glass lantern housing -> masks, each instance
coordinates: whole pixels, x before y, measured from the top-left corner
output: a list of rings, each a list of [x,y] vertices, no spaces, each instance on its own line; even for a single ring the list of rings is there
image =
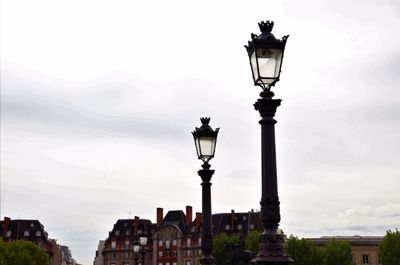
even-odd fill
[[[286,41],[289,35],[285,36],[280,40],[275,38],[275,36],[271,33],[274,23],[271,21],[266,21],[258,24],[262,33],[258,36],[254,34],[251,35],[252,40],[247,43],[246,50],[247,50],[250,62],[254,84],[268,90],[279,80]]]
[[[133,246],[133,249],[136,254],[137,253],[140,251],[140,245],[136,244]]]
[[[143,236],[139,238],[140,244],[140,245],[144,246],[147,245],[148,238],[144,236]]]
[[[196,127],[194,132],[192,132],[194,139],[196,149],[198,158],[202,160],[204,163],[208,163],[209,160],[214,157],[219,127],[214,130],[208,125],[211,118],[201,118],[202,125],[200,128]]]

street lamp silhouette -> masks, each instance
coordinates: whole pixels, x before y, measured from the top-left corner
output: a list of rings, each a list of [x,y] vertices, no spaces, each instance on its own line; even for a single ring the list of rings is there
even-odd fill
[[[262,197],[260,202],[261,206],[261,219],[263,228],[263,232],[260,236],[258,252],[251,262],[254,265],[288,265],[293,264],[293,260],[285,253],[284,246],[284,237],[283,233],[279,228],[279,223],[281,219],[280,212],[280,203],[278,195],[275,144],[275,125],[276,121],[274,117],[277,107],[281,104],[281,99],[273,99],[274,94],[270,89],[279,81],[283,57],[286,43],[288,36],[278,39],[271,33],[274,23],[271,21],[265,21],[258,24],[261,31],[260,35],[251,34],[251,39],[245,47],[248,53],[253,78],[255,86],[259,86],[264,90],[260,93],[260,97],[254,105],[255,109],[259,112],[262,118],[259,122],[261,126],[262,171]]]
[[[134,254],[134,264],[137,265],[138,265],[139,258],[140,256],[141,264],[141,265],[145,265],[145,257],[146,251],[145,247],[147,244],[147,240],[149,239],[145,236],[140,236],[139,239],[139,241],[136,240],[133,246]]]
[[[213,245],[212,228],[211,203],[211,180],[214,170],[210,170],[209,160],[213,158],[214,156],[219,128],[213,130],[209,125],[210,118],[200,118],[202,124],[200,128],[196,128],[192,133],[193,135],[198,158],[203,161],[202,169],[198,171],[198,174],[201,178],[203,182],[201,183],[202,187],[202,206],[203,218],[202,229],[201,248],[203,255],[200,260],[200,264],[205,265],[215,265],[215,260],[212,254]]]

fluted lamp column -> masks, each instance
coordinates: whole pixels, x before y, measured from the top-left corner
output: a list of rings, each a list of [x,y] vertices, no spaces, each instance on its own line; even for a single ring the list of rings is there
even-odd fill
[[[213,158],[214,156],[216,144],[219,128],[213,130],[209,125],[210,118],[201,118],[202,127],[197,128],[192,132],[194,139],[198,158],[203,161],[202,169],[198,171],[198,175],[202,178],[202,208],[203,216],[201,244],[202,256],[200,260],[200,265],[215,265],[215,260],[212,255],[213,247],[212,222],[211,209],[211,180],[214,170],[210,170],[209,160]]]
[[[293,265],[293,260],[285,253],[284,246],[284,237],[283,233],[279,228],[279,223],[281,219],[280,212],[280,203],[278,195],[276,158],[275,141],[275,125],[276,121],[274,118],[276,110],[281,103],[281,99],[273,99],[274,94],[271,89],[279,80],[285,47],[288,36],[278,39],[271,33],[274,23],[271,21],[259,22],[259,27],[261,31],[261,35],[251,34],[251,39],[245,47],[248,53],[253,78],[255,86],[259,86],[264,90],[260,93],[260,97],[254,105],[255,109],[260,112],[261,118],[259,122],[261,125],[262,177],[261,218],[263,230],[259,240],[259,248],[256,257],[250,262],[254,265]]]

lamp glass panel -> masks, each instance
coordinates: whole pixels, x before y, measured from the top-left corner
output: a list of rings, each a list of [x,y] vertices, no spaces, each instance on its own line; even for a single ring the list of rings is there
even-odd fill
[[[280,71],[282,56],[283,54],[281,50],[277,49],[267,49],[259,48],[261,49],[257,49],[256,55],[258,63],[260,77],[263,79],[264,83],[271,83],[274,79],[278,78]]]
[[[217,140],[213,137],[206,137],[202,136],[204,137],[199,137],[199,141],[201,157],[207,161],[214,155],[215,145],[215,141]]]
[[[138,253],[140,249],[140,245],[134,245],[133,248],[134,252],[137,253]]]
[[[258,68],[256,54],[257,53],[253,52],[250,59],[250,62],[252,70],[254,80],[256,83],[259,77],[258,70]]]
[[[140,245],[144,246],[145,245],[147,244],[147,237],[140,237]]]
[[[200,159],[201,156],[200,141],[199,137],[198,136],[195,140],[196,149],[197,155]]]

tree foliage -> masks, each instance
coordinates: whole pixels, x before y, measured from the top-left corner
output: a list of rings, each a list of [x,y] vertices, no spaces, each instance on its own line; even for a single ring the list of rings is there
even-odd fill
[[[325,250],[323,262],[323,265],[352,265],[354,264],[352,260],[351,247],[349,242],[345,241],[332,240],[326,245]]]
[[[252,230],[248,235],[245,241],[245,249],[248,250],[252,251],[253,253],[257,253],[258,249],[259,239],[261,232],[257,230]]]
[[[323,250],[316,247],[311,241],[304,239],[300,239],[297,237],[291,235],[285,242],[285,248],[287,253],[294,261],[294,265],[321,265],[323,260],[324,255],[323,254]]]
[[[228,257],[227,258],[227,253],[225,253],[225,244],[228,243],[235,243],[235,244],[239,243],[239,235],[235,234],[229,235],[223,233],[216,235],[213,239],[213,257],[214,255],[216,265],[226,265]]]
[[[382,242],[379,247],[379,254],[380,262],[384,265],[399,265],[400,263],[400,231],[396,229],[396,231],[390,231],[392,230],[387,231],[387,232]]]
[[[7,243],[5,243],[0,239],[0,265],[49,265],[50,262],[48,254],[33,243],[28,241],[19,240]]]

